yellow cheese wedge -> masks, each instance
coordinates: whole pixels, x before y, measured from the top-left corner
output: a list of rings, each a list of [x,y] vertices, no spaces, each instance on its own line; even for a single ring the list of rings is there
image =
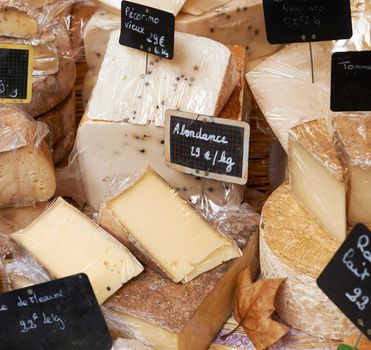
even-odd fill
[[[132,278],[142,272],[142,266],[128,250],[119,242],[76,209],[59,197],[52,206],[35,221],[26,228],[11,235],[14,240],[28,251],[53,277],[60,278],[83,272],[88,275],[99,303],[102,303],[125,283]]]
[[[176,192],[156,173],[149,168],[145,173],[134,185],[111,200],[103,204],[100,211],[100,224],[128,246],[143,261],[162,272],[175,282],[187,282],[199,275],[223,263],[241,255],[241,251],[233,240],[214,229],[195,209]],[[147,216],[143,220],[143,212]]]

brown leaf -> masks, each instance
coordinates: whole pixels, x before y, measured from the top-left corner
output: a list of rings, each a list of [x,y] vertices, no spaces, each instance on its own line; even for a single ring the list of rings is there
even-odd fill
[[[254,284],[252,281],[250,269],[246,269],[239,274],[237,280],[237,291],[234,315],[236,319],[243,327],[249,338],[257,350],[265,349],[275,343],[289,331],[287,327],[273,320],[271,316],[275,309],[274,302],[277,290],[286,279],[274,279],[260,280]]]

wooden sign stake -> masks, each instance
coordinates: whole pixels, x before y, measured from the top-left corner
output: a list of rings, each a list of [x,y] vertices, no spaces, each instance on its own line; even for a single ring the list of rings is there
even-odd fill
[[[310,55],[311,67],[312,83],[313,85],[314,83],[314,66],[313,59],[312,44],[310,40],[309,43],[309,47]]]
[[[147,76],[148,72],[148,67],[149,55],[147,51],[146,56],[146,66],[145,73]]]

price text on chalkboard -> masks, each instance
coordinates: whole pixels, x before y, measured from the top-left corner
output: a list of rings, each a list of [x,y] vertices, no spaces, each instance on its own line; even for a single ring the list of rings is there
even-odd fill
[[[317,283],[322,290],[338,307],[361,331],[366,336],[371,340],[371,233],[365,225],[357,224],[351,233],[329,264],[318,278]]]
[[[27,103],[31,101],[32,87],[32,73],[33,51],[32,46],[25,45],[5,44],[0,44],[0,102],[9,103]]]
[[[67,350],[110,350],[112,346],[112,340],[109,334],[102,314],[87,276],[83,274],[77,275],[6,293],[0,295],[0,350],[36,350],[40,349]]]
[[[352,34],[351,9],[349,0],[263,0],[264,14],[268,41],[272,44],[301,42],[335,40],[351,38]]]
[[[188,173],[196,176],[209,178],[239,184],[243,184],[247,183],[248,163],[249,139],[250,128],[247,123],[177,111],[172,110],[168,110],[166,114],[165,129],[165,156],[167,164],[174,169]]]
[[[121,27],[120,44],[126,46],[144,51],[148,53],[154,54],[167,59],[172,59],[174,55],[174,41],[175,19],[174,14],[154,8],[137,4],[129,1],[122,1],[122,16]]]
[[[358,52],[337,52],[332,55],[331,93],[331,111],[371,111],[371,51],[360,51]]]

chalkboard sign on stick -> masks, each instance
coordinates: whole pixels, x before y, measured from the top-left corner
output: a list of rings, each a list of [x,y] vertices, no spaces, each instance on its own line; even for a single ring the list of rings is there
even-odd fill
[[[332,55],[331,93],[331,111],[371,111],[371,51],[360,51],[358,52],[337,52]]]
[[[246,184],[248,175],[248,161],[250,128],[247,123],[191,113],[187,113],[173,110],[166,111],[165,126],[165,157],[167,165],[179,171],[201,177],[239,184]]]
[[[268,41],[273,44],[335,40],[351,38],[352,34],[351,9],[349,0],[263,0],[264,15]]]
[[[122,1],[122,8],[121,33],[119,40],[120,44],[162,57],[168,59],[173,59],[174,53],[175,17],[171,13],[154,8],[127,1]]]
[[[32,89],[32,73],[33,51],[32,46],[11,44],[0,44],[0,102],[7,103],[27,103],[31,101]]]
[[[354,228],[349,236],[337,252],[331,261],[318,278],[317,283],[320,288],[337,306],[361,331],[371,341],[371,233],[366,226],[358,223]]]
[[[88,278],[85,274],[77,275],[5,293],[0,295],[0,350],[41,350],[45,349],[62,350],[110,350],[112,346],[112,341],[99,306]]]

